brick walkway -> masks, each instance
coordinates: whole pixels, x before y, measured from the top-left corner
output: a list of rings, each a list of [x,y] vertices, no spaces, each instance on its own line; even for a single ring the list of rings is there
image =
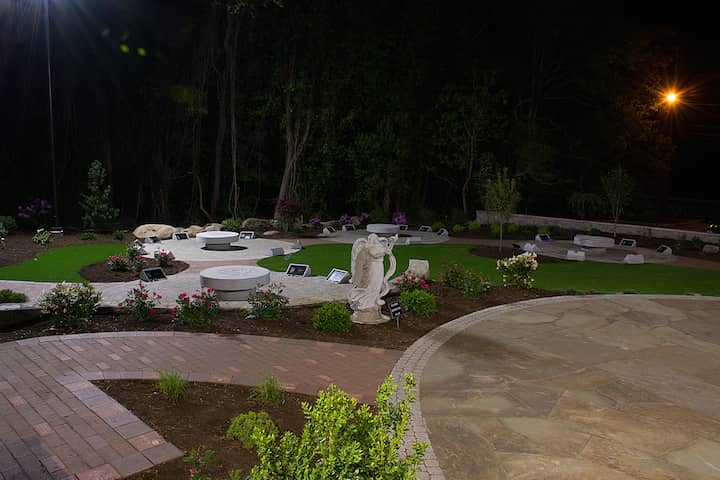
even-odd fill
[[[121,478],[182,455],[181,451],[165,440],[121,405],[88,381],[103,379],[155,379],[159,370],[177,371],[193,381],[256,385],[269,374],[274,374],[285,390],[312,395],[332,382],[365,402],[372,401],[377,387],[389,373],[402,352],[350,345],[257,336],[225,336],[176,332],[114,332],[35,338],[0,345],[0,480],[31,479],[50,479],[105,480]]]

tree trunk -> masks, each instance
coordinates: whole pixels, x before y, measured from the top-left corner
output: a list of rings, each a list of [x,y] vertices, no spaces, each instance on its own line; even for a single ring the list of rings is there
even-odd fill
[[[499,246],[499,253],[501,257],[502,255],[502,250],[503,234],[503,230],[504,222],[501,221],[500,224]]]
[[[220,199],[220,187],[222,172],[222,162],[224,154],[224,146],[227,124],[227,108],[226,101],[227,97],[228,77],[227,73],[229,64],[235,60],[229,55],[230,47],[231,33],[232,23],[229,11],[226,20],[226,28],[224,42],[225,59],[222,71],[218,73],[218,126],[215,144],[215,155],[213,185],[212,196],[210,208],[211,215],[217,215],[217,211]]]
[[[237,178],[237,132],[236,109],[236,94],[237,88],[235,70],[235,54],[237,47],[238,34],[239,30],[237,27],[232,27],[233,31],[229,57],[232,59],[229,69],[230,107],[230,118],[231,130],[230,134],[232,175],[231,193],[228,202],[228,209],[231,213],[232,218],[238,218],[238,208],[239,194]],[[234,25],[234,17],[229,17],[228,21]]]

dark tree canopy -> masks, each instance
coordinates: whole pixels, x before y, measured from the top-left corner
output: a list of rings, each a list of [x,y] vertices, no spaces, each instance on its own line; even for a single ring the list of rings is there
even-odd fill
[[[706,187],[690,186],[689,169],[708,168],[699,160],[678,160],[679,155],[699,159],[703,152],[675,149],[673,139],[687,141],[686,131],[669,122],[667,108],[658,103],[658,95],[682,66],[689,45],[641,11],[598,11],[581,2],[540,2],[518,6],[515,2],[296,0],[171,1],[167,0],[72,0],[50,3],[55,132],[61,219],[65,225],[80,225],[79,194],[86,188],[88,167],[96,158],[105,167],[115,206],[126,224],[147,220],[200,223],[232,217],[281,215],[277,207],[299,209],[304,217],[336,218],[342,213],[406,211],[411,222],[467,220],[483,203],[485,181],[506,168],[522,193],[519,212],[559,215],[607,216],[606,209],[589,207],[603,192],[601,177],[620,164],[637,185],[623,216],[710,215],[718,200],[705,192],[711,181],[694,178]],[[50,199],[47,93],[41,2],[0,1],[0,164],[3,175],[0,191],[0,214],[15,214],[17,206],[38,198]]]

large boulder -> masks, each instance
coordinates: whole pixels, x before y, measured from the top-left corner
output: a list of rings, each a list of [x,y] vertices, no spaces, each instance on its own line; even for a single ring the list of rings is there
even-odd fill
[[[429,278],[429,269],[430,269],[428,260],[414,259],[409,259],[409,264],[406,273],[409,275],[414,275],[418,277],[418,278],[427,279]]]
[[[277,230],[270,230],[262,233],[262,236],[265,237],[270,237],[279,235],[281,233]]]
[[[253,218],[248,218],[243,221],[242,226],[243,230],[248,230],[261,232],[278,229],[279,223],[277,221],[269,219]]]
[[[203,231],[205,232],[214,231],[218,231],[222,230],[223,226],[222,224],[218,223],[209,223],[204,226]]]
[[[194,237],[199,233],[200,233],[204,231],[203,227],[202,227],[198,225],[192,225],[188,227],[181,230],[188,233],[190,237]]]
[[[170,239],[176,230],[174,226],[163,224],[145,224],[138,227],[133,231],[133,235],[137,238],[142,239],[153,236],[156,236],[161,239]]]

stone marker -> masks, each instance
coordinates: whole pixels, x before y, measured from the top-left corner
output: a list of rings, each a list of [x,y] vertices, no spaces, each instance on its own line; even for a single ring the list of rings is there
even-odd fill
[[[270,249],[270,256],[280,256],[284,255],[284,249],[279,247],[275,247]]]
[[[628,254],[624,256],[623,262],[626,264],[643,264],[645,263],[643,254]]]
[[[667,256],[671,256],[673,253],[672,248],[664,244],[659,246],[656,250],[657,253],[661,255]]]
[[[420,278],[427,279],[429,276],[429,260],[409,259],[409,264],[406,271],[408,275],[413,274]]]
[[[572,250],[568,250],[566,255],[566,259],[568,260],[581,261],[585,261],[586,257],[586,255],[584,251]]]
[[[170,225],[162,224],[145,224],[138,227],[133,231],[133,235],[137,238],[146,238],[154,236],[164,240],[170,239],[173,234],[176,230],[176,228]]]
[[[637,241],[634,239],[622,238],[619,243],[618,245],[621,247],[635,248],[637,245]]]
[[[537,253],[538,249],[537,245],[530,243],[524,243],[521,249],[526,252]]]
[[[706,254],[716,254],[720,253],[720,246],[711,244],[705,244],[703,247],[702,252]]]

